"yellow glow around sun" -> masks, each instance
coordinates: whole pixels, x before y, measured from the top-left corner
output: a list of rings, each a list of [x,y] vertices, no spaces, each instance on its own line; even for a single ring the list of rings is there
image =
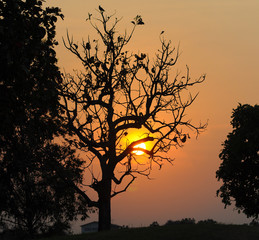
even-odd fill
[[[141,143],[133,147],[136,148],[146,149],[146,147],[145,143]],[[140,155],[144,154],[144,152],[140,150],[137,150],[132,152],[136,155]]]

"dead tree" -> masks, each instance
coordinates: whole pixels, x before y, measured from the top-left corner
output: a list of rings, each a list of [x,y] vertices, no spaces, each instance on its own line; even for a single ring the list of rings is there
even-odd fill
[[[79,46],[69,35],[64,43],[67,49],[71,52],[82,62],[84,70],[64,75],[64,82],[63,87],[60,91],[61,97],[61,102],[65,115],[67,125],[70,130],[71,136],[68,140],[78,148],[85,151],[89,161],[87,166],[90,170],[96,160],[101,168],[98,178],[94,173],[90,174],[92,180],[89,186],[97,192],[99,198],[94,202],[80,186],[74,186],[84,197],[88,205],[99,209],[99,230],[109,230],[111,225],[111,198],[127,190],[136,178],[137,174],[148,176],[154,162],[161,168],[163,161],[173,161],[166,154],[171,147],[182,146],[193,131],[196,136],[205,128],[206,124],[193,125],[190,120],[185,119],[186,109],[193,103],[197,96],[190,93],[189,88],[204,81],[204,75],[194,80],[190,79],[188,66],[184,75],[176,74],[172,77],[168,71],[176,65],[179,55],[179,50],[173,47],[170,41],[166,41],[161,33],[160,37],[161,47],[152,62],[148,55],[143,53],[134,54],[124,49],[131,39],[136,28],[144,24],[141,16],[137,16],[132,23],[132,30],[128,33],[120,34],[115,30],[120,20],[113,15],[107,15],[103,9],[98,9],[99,18],[95,18],[90,14],[87,20],[96,32],[96,38],[92,39],[90,37]],[[145,130],[141,138],[133,141],[127,139],[131,130]],[[133,153],[140,149],[145,155],[149,157],[144,169],[138,160],[138,155]],[[139,144],[148,142],[151,147],[144,149],[135,146]],[[117,190],[116,186],[122,184],[122,188]]]

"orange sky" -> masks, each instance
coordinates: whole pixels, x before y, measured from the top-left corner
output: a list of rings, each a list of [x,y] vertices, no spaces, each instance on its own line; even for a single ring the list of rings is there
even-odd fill
[[[159,171],[155,170],[153,174],[154,180],[150,181],[143,177],[139,177],[128,192],[114,198],[112,202],[112,223],[134,226],[145,226],[155,221],[164,224],[168,219],[175,220],[187,217],[193,217],[197,220],[211,218],[223,223],[242,223],[247,221],[245,216],[236,212],[231,207],[226,210],[216,194],[219,184],[216,180],[215,173],[220,163],[218,156],[221,146],[231,128],[229,123],[232,110],[238,103],[259,104],[259,91],[259,30],[258,26],[259,18],[259,0],[253,0],[160,0],[132,0],[128,2],[120,0],[91,1],[87,0],[47,0],[47,4],[61,7],[65,17],[65,21],[59,21],[57,28],[57,38],[60,44],[57,48],[57,55],[59,59],[59,65],[67,71],[78,68],[80,63],[64,48],[61,38],[66,36],[66,29],[78,42],[88,37],[89,27],[85,20],[89,12],[94,12],[99,4],[110,13],[117,12],[117,16],[123,16],[121,27],[129,29],[131,20],[138,14],[142,16],[145,24],[137,29],[133,38],[131,48],[137,51],[146,52],[151,55],[159,48],[159,33],[164,30],[166,39],[171,39],[176,46],[180,43],[182,54],[177,67],[183,71],[186,63],[190,68],[191,77],[197,77],[203,73],[207,74],[206,82],[199,86],[200,95],[188,113],[191,119],[196,122],[209,120],[209,125],[206,132],[201,135],[198,140],[192,139],[188,142],[183,149],[174,150],[170,152],[176,159],[173,166],[166,165]],[[96,215],[92,215],[87,221],[96,220]]]

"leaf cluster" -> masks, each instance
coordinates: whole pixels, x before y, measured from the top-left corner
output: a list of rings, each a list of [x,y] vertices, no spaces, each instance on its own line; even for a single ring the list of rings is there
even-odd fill
[[[217,192],[218,196],[222,197],[222,201],[226,206],[231,204],[233,200],[237,209],[245,213],[249,217],[253,217],[257,218],[259,213],[259,150],[259,105],[252,106],[247,104],[239,104],[239,106],[233,111],[231,124],[233,128],[232,132],[228,134],[227,139],[223,144],[223,148],[219,156],[222,161],[218,171],[216,173],[218,180],[222,180],[223,184]]]
[[[58,17],[62,17],[59,8],[48,8],[44,10],[42,7],[42,1],[4,0],[0,2],[0,39],[1,43],[0,48],[0,65],[1,69],[0,74],[0,86],[1,110],[0,115],[2,122],[0,129],[2,139],[4,135],[7,142],[7,135],[13,135],[15,127],[30,124],[40,124],[38,128],[42,129],[41,134],[45,134],[45,137],[50,138],[55,128],[55,124],[60,124],[57,116],[59,111],[58,102],[57,86],[61,79],[59,70],[57,66],[57,61],[54,47],[57,43],[55,39],[55,23]]]

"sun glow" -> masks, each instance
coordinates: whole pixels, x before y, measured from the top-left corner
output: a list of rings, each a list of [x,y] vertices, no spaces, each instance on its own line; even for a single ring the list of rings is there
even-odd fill
[[[145,143],[141,143],[133,147],[136,148],[146,149],[146,147]],[[137,150],[132,152],[136,155],[143,155],[144,153],[144,152],[140,150]]]

